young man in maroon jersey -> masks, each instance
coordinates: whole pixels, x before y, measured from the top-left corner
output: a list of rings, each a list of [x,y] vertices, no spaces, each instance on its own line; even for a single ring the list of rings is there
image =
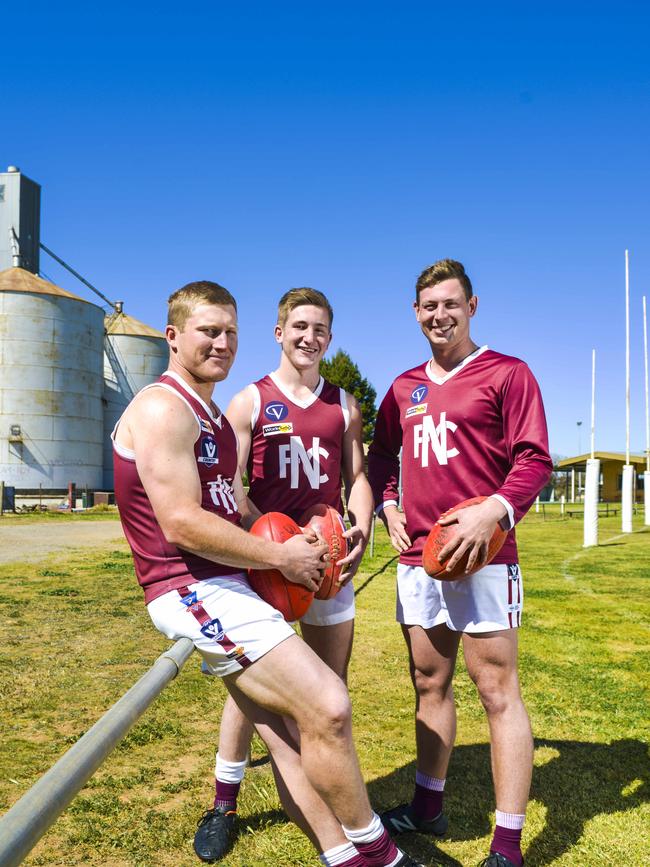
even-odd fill
[[[349,697],[343,681],[296,635],[280,614],[250,590],[244,568],[278,568],[290,579],[315,590],[321,579],[326,546],[315,537],[295,536],[282,545],[251,536],[239,526],[247,505],[237,465],[237,437],[212,400],[214,384],[225,379],[235,358],[238,337],[236,303],[231,294],[219,285],[205,281],[187,285],[171,296],[166,336],[170,349],[169,369],[157,382],[141,391],[131,402],[114,430],[115,490],[125,534],[132,549],[135,568],[153,624],[171,640],[189,636],[212,673],[222,676],[226,687],[265,740],[272,755],[291,808],[302,813],[314,839],[337,839],[335,865],[414,865],[413,861],[397,849],[369,805],[352,740]],[[299,732],[301,752],[297,750],[283,718],[292,719]]]
[[[416,284],[415,315],[433,354],[428,361],[398,376],[381,404],[369,457],[369,475],[377,507],[400,558],[397,577],[397,614],[408,648],[416,701],[417,774],[413,800],[382,815],[383,822],[394,833],[414,831],[443,835],[448,824],[442,809],[444,784],[456,726],[452,680],[460,638],[468,670],[477,687],[488,718],[497,813],[495,832],[485,867],[510,867],[523,864],[520,842],[532,771],[533,745],[529,719],[520,694],[517,666],[517,630],[521,622],[523,590],[513,526],[527,512],[552,471],[543,406],[538,385],[524,362],[476,345],[470,337],[470,322],[479,304],[461,262],[442,260],[423,271]],[[483,503],[460,510],[439,523],[457,524],[457,539],[440,552],[450,568],[469,551],[468,570],[485,562],[488,542],[498,521],[509,532],[505,545],[491,563],[466,579],[443,582],[429,578],[421,567],[422,547],[432,525],[445,510],[477,494],[489,497]],[[401,448],[402,512],[398,510],[399,453]]]
[[[308,507],[324,502],[342,513],[341,480],[345,483],[348,512],[353,525],[345,534],[353,547],[341,563],[346,566],[340,578],[341,589],[332,600],[315,600],[301,622],[302,639],[345,681],[351,652],[354,624],[354,592],[351,580],[361,560],[369,534],[373,508],[372,494],[364,473],[361,412],[356,398],[321,378],[318,366],[331,342],[332,307],[323,293],[307,287],[288,291],[279,302],[275,339],[281,345],[280,367],[234,396],[226,414],[239,439],[239,471],[248,473],[250,510],[243,520],[247,526],[267,511],[280,511],[298,521]],[[244,775],[253,728],[232,699],[228,699],[224,708],[215,770],[216,788],[214,809],[205,814],[195,836],[195,851],[206,860],[216,860],[224,854],[235,831],[234,818],[239,785]]]

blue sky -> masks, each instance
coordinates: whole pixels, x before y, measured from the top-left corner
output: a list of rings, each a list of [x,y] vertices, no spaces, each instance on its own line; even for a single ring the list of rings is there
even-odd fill
[[[546,402],[552,452],[568,455],[578,450],[588,448],[592,346],[598,351],[596,448],[624,449],[624,248],[630,248],[632,288],[632,450],[645,448],[641,295],[650,293],[650,63],[648,53],[650,14],[642,3],[466,3],[454,9],[439,3],[195,4],[31,4],[5,21],[0,65],[3,95],[0,123],[0,167],[14,164],[43,185],[42,240],[110,297],[125,300],[127,313],[162,328],[166,295],[191,279],[212,278],[229,287],[240,300],[241,350],[230,380],[217,393],[220,401],[276,365],[277,351],[271,335],[277,298],[292,285],[312,285],[326,292],[335,306],[334,348],[346,348],[382,396],[394,376],[428,356],[411,310],[414,281],[424,266],[446,255],[464,261],[480,299],[475,340],[527,360],[540,382]],[[43,255],[42,270],[62,286],[88,297],[80,285]]]

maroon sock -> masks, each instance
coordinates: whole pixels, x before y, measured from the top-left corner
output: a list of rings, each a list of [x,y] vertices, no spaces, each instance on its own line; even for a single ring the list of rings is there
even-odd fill
[[[419,819],[429,820],[437,818],[442,813],[444,792],[442,791],[436,791],[416,783],[414,796],[411,805],[413,811]]]
[[[241,783],[227,783],[217,779],[215,786],[215,793],[214,808],[218,807],[225,811],[236,811],[237,805],[237,799]]]
[[[522,833],[522,829],[512,829],[506,828],[497,824],[494,833],[490,849],[491,853],[499,853],[506,857],[518,867],[523,866],[523,858],[520,846]]]
[[[399,856],[400,851],[384,828],[382,834],[370,843],[363,843],[355,842],[354,845],[365,860],[366,864],[370,867],[384,867],[395,861]]]

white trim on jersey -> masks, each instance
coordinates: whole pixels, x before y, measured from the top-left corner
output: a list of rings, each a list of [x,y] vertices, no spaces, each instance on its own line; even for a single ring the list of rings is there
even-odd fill
[[[488,349],[488,345],[484,345],[471,354],[466,357],[455,367],[443,377],[437,377],[432,373],[430,368],[432,359],[429,359],[426,365],[425,370],[427,377],[433,382],[438,385],[442,385],[455,375],[468,364]]]
[[[212,407],[208,406],[205,402],[179,375],[174,372],[167,370],[163,375],[173,379],[186,391],[196,400],[197,400],[206,411],[212,421],[214,421],[221,430],[222,427],[222,415],[219,410],[217,415],[214,414]],[[156,385],[165,386],[165,384],[157,382],[150,384],[154,386]]]
[[[202,430],[200,418],[185,396],[168,384],[159,382],[149,383],[138,392],[138,395],[147,390],[158,387],[164,389],[173,394],[183,401],[194,416],[197,422],[198,428],[197,434],[193,442],[196,443],[200,436]],[[116,449],[121,456],[127,458],[134,458],[136,452],[126,449],[124,455],[121,450],[125,448],[119,445],[115,439],[117,430],[122,418],[122,415],[116,423],[111,433],[110,437]],[[208,411],[211,418],[217,422],[213,415]],[[176,379],[179,378],[172,374],[167,374]],[[197,397],[205,408],[205,403]],[[221,427],[219,418],[219,427]],[[193,390],[187,389],[191,392]]]
[[[303,401],[297,398],[288,391],[283,385],[277,376],[275,372],[269,374],[270,378],[281,393],[291,402],[295,405],[303,409],[306,409],[312,405],[317,399],[319,397],[324,385],[325,380],[321,376],[316,387],[307,400]]]
[[[261,396],[258,387],[252,382],[247,388],[249,389],[253,401],[251,416],[251,431],[254,430],[255,426],[260,414],[261,408]]]
[[[344,420],[344,431],[347,431],[349,426],[350,420],[350,413],[347,401],[347,393],[343,388],[339,388],[340,396],[340,402]]]
[[[507,516],[509,521],[508,530],[512,529],[515,525],[514,510],[512,505],[502,496],[498,494],[492,494],[491,497],[497,500],[506,508],[507,512]]]

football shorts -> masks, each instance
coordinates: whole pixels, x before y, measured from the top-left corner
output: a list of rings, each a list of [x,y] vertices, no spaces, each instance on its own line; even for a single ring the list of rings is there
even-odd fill
[[[245,574],[218,577],[189,584],[185,588],[168,592],[149,603],[147,609],[155,627],[172,641],[186,636],[192,640],[209,672],[222,677],[242,670],[295,633],[279,612],[259,597],[249,586]]]
[[[422,567],[398,564],[396,618],[399,623],[406,625],[419,625],[426,629],[445,623],[453,631],[472,633],[483,633],[520,627],[523,605],[523,581],[518,564],[489,564],[469,577],[453,581],[442,581],[429,577]]]

